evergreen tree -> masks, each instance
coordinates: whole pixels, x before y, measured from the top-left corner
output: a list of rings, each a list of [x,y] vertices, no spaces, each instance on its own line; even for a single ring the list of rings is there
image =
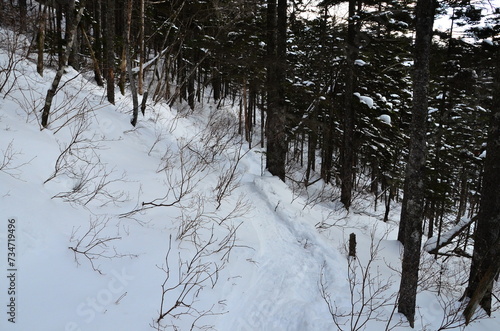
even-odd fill
[[[423,205],[424,201],[424,171],[426,159],[426,123],[428,108],[428,99],[429,64],[434,14],[434,2],[430,0],[418,0],[416,8],[416,15],[415,60],[413,78],[413,101],[409,156],[406,172],[404,197],[400,223],[400,236],[403,240],[404,248],[400,289],[398,303],[398,311],[406,316],[412,328],[414,327],[416,298],[422,233]]]
[[[497,68],[495,77],[494,100],[491,117],[491,121],[486,152],[485,166],[483,178],[483,188],[481,194],[481,200],[480,207],[477,219],[477,227],[474,234],[474,250],[468,286],[466,295],[471,299],[464,313],[468,323],[477,306],[480,305],[490,316],[491,312],[493,283],[497,278],[500,271],[500,157],[500,69]],[[500,60],[500,56],[497,55],[497,59]]]
[[[279,0],[276,7],[276,0],[268,0],[267,19],[268,28],[267,33],[267,108],[266,131],[267,144],[266,159],[266,167],[270,173],[285,181],[285,168],[287,148],[287,141],[285,133],[285,118],[286,110],[284,85],[286,74],[286,53],[287,7],[287,0]]]
[[[354,144],[355,116],[354,98],[355,84],[355,76],[354,67],[358,52],[358,48],[356,38],[357,30],[359,30],[359,25],[356,13],[357,7],[361,5],[361,2],[354,0],[350,0],[349,3],[348,23],[346,45],[346,66],[344,104],[344,111],[342,119],[342,124],[343,134],[342,138],[341,161],[340,173],[341,185],[341,201],[346,209],[350,209],[354,179],[355,146]]]
[[[500,150],[500,68],[498,64],[500,60],[500,50],[494,42],[491,49],[494,53],[492,57],[495,63],[490,120],[482,186],[480,207],[477,217],[477,225],[474,235],[474,250],[466,295],[470,300],[464,312],[467,324],[469,323],[477,307],[482,307],[489,316],[492,310],[493,284],[500,272]],[[482,37],[491,36],[497,43],[500,30],[497,23],[496,29],[487,29],[490,31],[482,31]],[[498,15],[495,20],[498,24]]]

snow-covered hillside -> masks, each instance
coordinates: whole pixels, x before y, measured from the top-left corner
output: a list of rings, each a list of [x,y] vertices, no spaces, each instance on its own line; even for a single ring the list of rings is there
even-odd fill
[[[262,170],[263,150],[256,146],[250,149],[238,134],[236,111],[226,105],[219,109],[208,103],[192,112],[181,105],[171,108],[161,104],[150,104],[135,128],[130,125],[131,101],[126,95],[112,105],[105,102],[105,92],[88,77],[68,68],[53,106],[48,129],[40,130],[39,119],[44,97],[54,75],[49,69],[40,77],[32,60],[17,57],[9,72],[0,70],[0,84],[6,82],[0,95],[0,206],[1,330],[43,331],[64,330],[172,330],[209,329],[225,331],[242,330],[406,330],[408,325],[394,307],[398,290],[401,247],[396,239],[399,209],[395,205],[387,223],[382,222],[384,210],[375,210],[372,202],[359,195],[350,213],[346,213],[336,199],[338,193],[335,187],[325,187],[319,182],[305,190],[284,183]],[[461,314],[453,315],[468,270],[458,265],[449,265],[426,254],[423,259],[422,292],[418,295],[417,330],[436,330]],[[499,319],[492,318],[473,323],[467,330],[500,330]],[[347,257],[347,244],[351,232],[357,235],[357,259]],[[0,68],[8,68],[9,52],[0,46]]]

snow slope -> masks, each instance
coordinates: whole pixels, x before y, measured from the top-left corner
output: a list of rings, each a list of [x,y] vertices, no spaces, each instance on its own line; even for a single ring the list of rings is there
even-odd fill
[[[131,101],[118,95],[116,106],[108,104],[103,91],[88,78],[68,68],[54,105],[49,128],[40,131],[38,111],[55,72],[48,70],[40,78],[32,61],[20,58],[14,75],[9,76],[11,90],[0,93],[0,163],[0,231],[1,307],[0,330],[115,330],[188,329],[241,330],[331,330],[356,328],[369,330],[408,329],[404,319],[392,309],[399,283],[398,272],[401,247],[396,241],[398,208],[394,209],[387,224],[381,221],[383,210],[375,211],[369,201],[360,198],[350,213],[344,212],[335,200],[336,189],[317,183],[306,192],[297,190],[262,171],[262,149],[250,149],[236,134],[236,119],[230,106],[217,110],[208,103],[191,113],[181,105],[171,109],[163,105],[150,105],[135,129],[130,125]],[[430,285],[419,295],[417,329],[437,330],[442,323],[442,303]],[[345,246],[350,233],[357,234],[357,260],[348,260]],[[467,330],[499,330],[500,326],[496,318],[471,325]],[[8,60],[5,49],[0,48],[0,67]],[[8,250],[8,239],[15,235],[15,249]],[[359,304],[360,292],[373,299]],[[330,194],[324,199],[315,199],[321,192]],[[14,297],[15,310],[7,306]],[[327,301],[337,317],[334,322]],[[74,250],[88,252],[89,259]],[[358,284],[365,274],[365,287]],[[7,277],[14,272],[14,282]],[[8,252],[16,254],[8,260]],[[15,269],[7,265],[14,261]]]

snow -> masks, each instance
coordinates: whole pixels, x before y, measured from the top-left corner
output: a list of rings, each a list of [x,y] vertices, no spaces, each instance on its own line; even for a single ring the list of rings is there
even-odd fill
[[[379,93],[376,93],[376,95],[381,101],[385,103],[387,102],[387,98]]]
[[[493,41],[489,39],[484,39],[483,42],[491,46],[494,46],[495,45]]]
[[[250,149],[234,133],[237,128],[237,109],[226,107],[217,109],[208,103],[192,112],[186,112],[184,106],[148,105],[146,116],[140,118],[137,127],[130,126],[131,98],[117,93],[116,105],[107,104],[103,90],[72,69],[64,76],[52,110],[49,128],[40,130],[38,111],[55,72],[46,69],[43,78],[37,74],[33,62],[21,59],[17,67],[17,81],[8,94],[0,94],[0,152],[9,162],[0,171],[0,267],[4,273],[0,282],[2,294],[0,330],[60,330],[102,331],[117,330],[151,330],[160,314],[176,303],[181,287],[168,291],[162,308],[162,284],[174,288],[187,270],[186,262],[195,261],[202,275],[218,270],[218,274],[189,293],[184,300],[194,308],[188,314],[163,318],[162,325],[174,324],[181,330],[189,330],[200,312],[207,312],[195,325],[223,331],[271,330],[337,331],[319,287],[321,279],[334,307],[349,315],[351,306],[345,245],[350,233],[357,234],[357,271],[369,269],[375,283],[388,286],[377,295],[377,300],[389,299],[392,304],[398,289],[401,247],[396,240],[399,208],[393,208],[387,223],[382,222],[383,210],[374,211],[369,199],[360,198],[348,214],[330,197],[320,200],[323,193],[336,189],[318,181],[300,195],[291,187],[263,171],[263,150],[257,147]],[[9,219],[15,220],[16,306],[15,324],[7,321],[7,244]],[[441,322],[440,298],[430,291],[423,291],[418,298],[416,329],[437,329]],[[364,330],[384,330],[393,310],[390,304],[378,310],[380,320],[370,319]],[[96,184],[106,183],[104,190],[87,203],[77,193],[86,176],[90,176],[87,189],[96,190]],[[471,326],[468,330],[499,330],[499,324],[496,319],[488,319]],[[57,169],[56,161],[75,136],[80,131],[81,138]],[[234,167],[236,180],[225,194],[220,193],[224,177]],[[395,330],[410,330],[402,315],[395,312],[390,325],[401,323]],[[226,257],[223,239],[234,230],[234,246]],[[92,262],[69,247],[98,254]],[[143,202],[172,205],[141,210]],[[359,95],[360,101],[373,108],[373,99]],[[215,242],[199,255],[200,243]],[[0,63],[8,60],[4,50],[0,47]],[[194,232],[185,229],[192,224],[201,226]],[[105,242],[91,249],[95,238]],[[183,226],[185,231],[183,239],[178,239]],[[339,317],[342,322],[349,322],[349,317]],[[376,258],[370,260],[375,246]],[[355,313],[362,308],[356,303]],[[45,183],[57,171],[57,176]]]
[[[438,111],[439,111],[439,109],[434,107],[428,107],[428,113],[429,115],[434,113]]]
[[[357,58],[354,62],[355,65],[360,66],[366,66],[367,64],[364,60],[358,59]]]
[[[379,116],[378,119],[383,122],[389,125],[391,125],[391,119],[390,115],[384,114],[383,114]]]
[[[442,244],[446,243],[459,233],[458,232],[462,231],[464,227],[471,223],[470,219],[463,217],[455,226],[446,232],[441,234],[438,242],[438,236],[431,237],[425,242],[424,246],[424,250],[430,252],[434,250]]]
[[[374,106],[374,101],[371,97],[365,96],[360,95],[360,93],[356,92],[353,94],[358,97],[361,103],[362,103],[366,104],[369,108],[373,108]]]

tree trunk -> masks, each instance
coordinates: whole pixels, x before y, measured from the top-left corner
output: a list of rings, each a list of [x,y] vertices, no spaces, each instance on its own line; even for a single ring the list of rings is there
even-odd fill
[[[349,14],[347,38],[347,55],[346,60],[347,64],[346,71],[346,82],[344,98],[344,112],[342,125],[343,129],[343,133],[341,155],[341,167],[340,171],[341,183],[341,202],[348,211],[351,204],[353,184],[354,179],[353,176],[354,157],[355,151],[353,147],[354,135],[354,122],[355,114],[353,101],[355,77],[354,70],[354,62],[358,52],[356,44],[356,23],[355,25],[356,0],[349,0]]]
[[[140,19],[139,44],[139,61],[138,84],[138,92],[141,96],[144,92],[143,83],[143,69],[145,57],[145,42],[144,38],[145,18],[145,0],[140,0]]]
[[[64,68],[68,60],[72,47],[76,34],[77,28],[82,16],[84,11],[85,5],[84,1],[80,1],[80,7],[75,19],[74,18],[73,24],[68,32],[67,37],[66,49],[61,60],[63,64],[59,66],[59,68],[55,76],[50,89],[47,92],[44,108],[42,114],[42,118],[41,123],[44,128],[46,128],[48,124],[48,120],[53,99],[55,95],[61,79],[64,73]],[[70,0],[74,3],[75,0]]]
[[[392,183],[392,179],[389,179],[388,182],[389,182],[387,187],[388,193],[386,196],[385,203],[385,210],[383,222],[387,222],[389,221],[389,217],[391,202],[393,200],[394,194],[394,184]]]
[[[405,208],[401,215],[401,223],[404,227],[404,249],[398,305],[398,311],[406,316],[411,327],[414,328],[415,311],[421,244],[424,195],[424,173],[426,158],[426,122],[428,110],[428,101],[429,63],[433,21],[434,17],[434,0],[418,0],[416,8],[416,17],[415,62],[413,77],[413,98],[412,121],[410,131],[410,147],[405,179]]]
[[[39,28],[37,41],[38,45],[37,64],[37,71],[43,78],[44,62],[44,57],[45,35],[46,31],[47,11],[47,6],[43,6],[43,8],[40,15],[39,24]]]
[[[65,61],[63,61],[64,54],[63,45],[64,43],[62,35],[62,27],[63,9],[61,4],[57,3],[56,8],[56,23],[57,25],[56,30],[58,43],[57,47],[58,53],[58,67],[64,66],[65,65]]]
[[[126,26],[124,32],[124,47],[126,67],[128,74],[130,90],[132,95],[133,105],[133,115],[131,121],[132,126],[136,126],[138,118],[139,106],[138,101],[137,90],[132,70],[132,64],[130,46],[130,35],[132,15],[133,4],[133,0],[128,0],[125,15],[125,20]]]
[[[71,47],[68,58],[68,65],[71,66],[77,70],[79,69],[79,64],[78,55],[80,47],[79,48],[78,33],[78,28],[75,33],[73,45]],[[74,24],[73,21],[75,18],[75,10],[76,10],[74,1],[69,1],[65,7],[66,29],[65,39],[68,40],[68,32]]]
[[[333,108],[334,107],[330,106],[329,113],[329,119],[326,123],[326,128],[324,129],[322,142],[321,155],[321,164],[320,175],[323,180],[327,183],[331,183],[331,177],[333,161],[333,148],[334,150],[333,141],[334,131],[336,126],[335,119],[333,112]],[[317,115],[313,118],[317,119]]]
[[[470,298],[471,312],[467,313],[472,315],[478,303],[488,314],[491,314],[492,288],[494,278],[498,276],[500,269],[500,188],[500,68],[496,67],[496,72],[493,92],[494,96],[487,145],[480,204],[477,225],[474,236],[474,250],[469,279],[468,287],[465,294]],[[500,52],[497,50],[497,57],[500,61]],[[471,317],[466,315],[467,322]]]
[[[188,104],[191,110],[194,110],[195,106],[195,82],[196,70],[194,70],[196,69],[190,70],[189,75],[187,78],[187,88]]]
[[[475,311],[479,305],[491,316],[491,300],[493,285],[493,280],[498,279],[498,275],[500,268],[500,258],[498,255],[500,248],[499,242],[497,242],[495,250],[497,255],[492,258],[492,264],[484,267],[481,278],[478,278],[475,286],[475,290],[469,294],[471,294],[471,298],[463,313],[466,320],[466,326],[470,323]]]
[[[283,181],[285,181],[285,166],[287,149],[287,145],[285,133],[285,101],[284,88],[286,68],[286,37],[287,17],[286,19],[287,0],[278,0],[278,6],[276,11],[276,0],[268,0],[267,17],[268,30],[267,35],[268,47],[267,52],[268,62],[267,79],[268,99],[266,129],[267,147],[267,162],[266,167],[272,175],[278,176]]]
[[[25,0],[19,0],[18,3],[19,7],[19,11],[20,17],[19,15],[20,23],[20,28],[21,32],[25,32],[27,29],[27,1]]]
[[[104,86],[102,71],[103,66],[102,65],[103,56],[102,49],[102,10],[101,12],[102,4],[102,0],[94,1],[94,5],[93,9],[94,15],[93,31],[94,41],[94,49],[95,65],[98,67],[94,67],[94,77],[96,81],[99,86]],[[92,47],[88,45],[89,49]],[[88,40],[87,36],[84,37]]]
[[[113,104],[115,103],[115,76],[114,72],[115,62],[115,45],[114,41],[115,31],[115,0],[107,0],[106,21],[106,74],[107,96],[108,101]]]
[[[307,186],[309,182],[311,171],[315,170],[316,151],[317,139],[317,134],[314,130],[315,129],[309,131],[307,142],[307,162],[305,178],[305,185]],[[325,173],[325,175],[321,177],[326,181],[325,177],[327,176]],[[323,175],[323,170],[324,168],[322,166],[322,173]],[[330,172],[327,169],[326,172]]]
[[[218,64],[216,64],[213,69],[212,72],[212,81],[213,97],[214,101],[218,101],[221,97],[221,80],[218,67]]]
[[[462,170],[461,178],[460,193],[459,207],[458,208],[457,217],[455,222],[457,225],[460,221],[462,217],[464,217],[466,211],[468,194],[468,175],[467,170],[465,165]]]
[[[88,47],[92,61],[94,69],[94,77],[98,86],[104,86],[101,73],[98,59],[97,59],[87,34],[83,28],[81,30]]]

